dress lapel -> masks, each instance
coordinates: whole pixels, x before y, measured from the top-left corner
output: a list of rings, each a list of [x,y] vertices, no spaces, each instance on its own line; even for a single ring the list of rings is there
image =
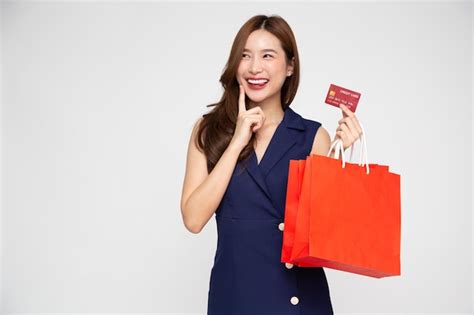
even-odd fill
[[[301,116],[296,113],[289,107],[285,110],[283,119],[275,131],[259,164],[257,164],[257,159],[255,151],[252,152],[247,169],[248,172],[252,178],[258,185],[269,199],[272,200],[272,197],[267,186],[265,179],[271,170],[290,148],[298,142],[302,133],[300,132],[306,129]]]
[[[265,181],[262,173],[257,162],[257,160],[255,152],[253,152],[250,157],[250,159],[247,167],[247,171],[252,178],[262,190],[265,194],[270,200],[272,199]]]

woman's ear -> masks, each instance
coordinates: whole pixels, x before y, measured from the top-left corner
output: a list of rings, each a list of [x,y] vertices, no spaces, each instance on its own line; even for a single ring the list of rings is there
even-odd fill
[[[290,63],[287,68],[288,68],[287,71],[287,75],[289,76],[293,74],[294,72],[294,62],[295,58],[293,57],[291,61],[290,62]]]

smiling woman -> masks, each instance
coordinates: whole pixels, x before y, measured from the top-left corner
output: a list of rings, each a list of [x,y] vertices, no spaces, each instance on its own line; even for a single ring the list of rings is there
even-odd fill
[[[214,214],[218,233],[217,247],[210,276],[208,299],[208,315],[315,314],[334,314],[324,268],[305,268],[281,263],[285,205],[289,163],[290,159],[305,159],[310,153],[328,150],[330,141],[329,136],[319,122],[304,118],[290,108],[299,84],[299,58],[295,39],[292,30],[285,20],[278,16],[257,15],[248,20],[241,28],[235,37],[231,52],[220,81],[225,93],[212,110],[196,122],[190,137],[185,175],[181,200],[182,217],[186,228],[193,233],[199,233]]]
[[[247,39],[241,61],[237,70],[237,81],[244,82],[244,86],[248,92],[249,99],[249,108],[260,106],[267,115],[265,116],[282,116],[283,110],[279,110],[280,114],[267,111],[270,109],[278,109],[282,108],[282,102],[280,98],[280,92],[287,77],[291,76],[294,70],[294,63],[295,57],[288,58],[278,37],[265,29],[259,29],[252,32]],[[252,93],[253,90],[264,90],[258,93]]]
[[[249,84],[249,88],[254,89],[259,89],[264,87],[269,80],[267,78],[259,77],[250,77],[246,80]],[[278,56],[278,52],[273,49],[263,49],[259,52],[265,55],[263,56],[264,60],[266,58],[270,60],[273,59]],[[251,55],[244,52],[250,52],[250,50],[246,48],[244,50],[243,59],[249,59]],[[242,61],[241,65],[245,65],[244,61],[243,63]],[[264,37],[267,34],[263,34]]]

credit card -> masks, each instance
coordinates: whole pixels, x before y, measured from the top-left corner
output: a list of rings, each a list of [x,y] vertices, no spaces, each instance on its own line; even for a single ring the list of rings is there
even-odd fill
[[[334,84],[331,84],[328,92],[326,98],[325,103],[337,107],[341,104],[346,106],[353,112],[355,112],[356,108],[361,96],[361,94],[357,92],[338,86]]]

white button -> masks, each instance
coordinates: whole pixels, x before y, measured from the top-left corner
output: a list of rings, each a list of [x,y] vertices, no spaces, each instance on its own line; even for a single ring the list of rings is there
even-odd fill
[[[284,230],[284,223],[280,223],[278,226],[279,230],[282,231]]]
[[[289,269],[293,268],[293,264],[289,263],[285,263],[286,268]]]
[[[300,302],[299,301],[298,297],[294,296],[293,296],[290,301],[292,301],[290,302],[294,305],[296,305]]]

